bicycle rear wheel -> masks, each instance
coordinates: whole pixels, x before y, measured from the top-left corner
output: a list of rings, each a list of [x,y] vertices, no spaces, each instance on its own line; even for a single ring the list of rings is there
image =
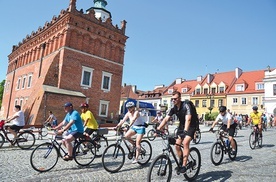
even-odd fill
[[[256,145],[256,137],[254,132],[252,132],[249,137],[249,145],[251,149],[255,149]]]
[[[258,142],[258,147],[260,147],[261,149],[262,145],[262,137],[258,136],[260,137],[257,137],[258,139],[257,138]]]
[[[96,154],[96,150],[95,146],[92,142],[91,140],[81,140],[81,141],[77,143],[73,150],[73,154],[75,162],[79,165],[82,166],[86,166],[92,163],[95,158]],[[86,148],[83,147],[86,146]]]
[[[170,159],[167,155],[163,154],[157,156],[152,162],[148,170],[147,177],[147,182],[160,182],[165,181],[163,182],[168,182],[171,180],[172,174],[172,164]]]
[[[234,141],[236,148],[235,153],[232,152],[232,146],[230,145],[228,153],[230,159],[233,160],[235,159],[237,155],[238,149],[237,143],[235,139],[232,140]]]
[[[151,141],[152,141],[157,137],[153,134],[155,134],[155,130],[154,129],[150,129],[152,130],[149,130],[147,134],[147,138]]]
[[[197,144],[200,142],[201,138],[201,132],[199,130],[195,132],[195,134],[194,143]]]
[[[0,149],[2,147],[5,141],[5,140],[4,136],[0,133]]]
[[[224,153],[222,144],[218,142],[217,142],[213,144],[211,148],[211,160],[213,164],[217,166],[218,165],[222,162],[223,157]]]
[[[125,153],[123,149],[120,145],[114,144],[112,144],[107,147],[102,156],[102,163],[105,170],[112,173],[117,172],[122,168],[125,161]]]
[[[18,140],[17,138],[16,142],[19,148],[20,147],[22,149],[30,149],[35,143],[35,137],[33,133],[29,131],[24,131],[18,135]]]
[[[186,166],[187,170],[185,174],[184,175],[185,178],[189,181],[195,180],[199,173],[201,166],[201,157],[200,153],[198,149],[194,147],[190,148],[190,153],[188,157],[187,165]]]
[[[33,169],[39,172],[46,172],[52,169],[57,163],[59,155],[58,149],[51,143],[47,142],[39,145],[32,151],[30,158],[30,162]]]
[[[99,135],[95,136],[92,140],[94,140],[96,143],[96,157],[101,157],[103,153],[108,146],[108,142],[106,137]]]
[[[152,154],[152,148],[150,142],[146,140],[142,140],[141,143],[141,149],[140,154],[138,158],[138,164],[143,165],[147,164],[151,158]],[[135,157],[136,155],[136,150],[134,155]]]

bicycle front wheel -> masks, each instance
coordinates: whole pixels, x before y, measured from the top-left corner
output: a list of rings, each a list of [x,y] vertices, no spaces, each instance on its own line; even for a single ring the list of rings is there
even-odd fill
[[[4,136],[0,133],[0,149],[2,147],[5,141],[5,140]]]
[[[157,156],[152,162],[148,170],[147,177],[147,182],[170,182],[172,175],[172,164],[170,159],[167,155],[163,154]]]
[[[166,129],[163,130],[163,131],[165,135],[162,135],[162,139],[165,140],[167,139],[165,138],[169,135],[169,131]]]
[[[30,149],[35,143],[35,137],[33,133],[29,131],[25,131],[23,132],[18,135],[18,139],[16,140],[18,147],[20,147],[22,149]]]
[[[258,139],[258,147],[260,147],[261,149],[262,145],[262,138],[259,134],[257,141]]]
[[[41,132],[41,136],[44,137],[46,137],[48,135],[48,131],[47,126],[43,125],[40,132]]]
[[[74,147],[73,152],[74,159],[77,164],[81,166],[87,166],[92,163],[96,155],[96,148],[94,144],[93,144],[91,140],[83,140],[79,142],[78,142],[76,146]]]
[[[211,148],[211,160],[213,164],[217,166],[218,165],[222,162],[223,157],[224,153],[222,144],[218,142],[217,142],[213,144]]]
[[[156,138],[155,134],[155,130],[154,129],[150,129],[152,130],[149,130],[147,134],[147,138],[151,141],[152,141]]]
[[[256,137],[254,132],[252,132],[249,137],[249,145],[251,149],[255,149],[256,145]]]
[[[39,172],[46,172],[52,169],[57,163],[59,155],[58,149],[51,143],[47,142],[39,145],[32,151],[30,158],[30,162],[33,169]]]
[[[138,157],[138,164],[143,165],[147,164],[151,158],[152,154],[152,148],[150,142],[146,140],[142,140],[141,143],[141,148],[140,153]],[[136,156],[136,152],[135,150],[135,154]]]
[[[109,145],[103,153],[102,158],[102,163],[105,170],[112,173],[117,172],[122,168],[125,161],[125,153],[123,149],[120,145],[114,144],[110,145]]]
[[[201,166],[201,157],[200,153],[198,149],[194,147],[190,148],[190,153],[188,157],[187,165],[186,166],[187,170],[185,174],[184,175],[185,178],[189,181],[195,180],[199,173]]]

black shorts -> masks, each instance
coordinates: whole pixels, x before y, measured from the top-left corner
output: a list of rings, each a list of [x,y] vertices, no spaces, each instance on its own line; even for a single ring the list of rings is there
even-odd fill
[[[188,132],[187,130],[187,135],[191,137],[193,140],[195,132],[196,131],[196,127],[189,127]],[[178,136],[183,136],[184,132],[184,130],[178,129],[177,132],[177,136],[180,135]]]
[[[90,135],[95,131],[97,131],[97,129],[86,128],[85,130],[85,134],[86,132],[89,136]]]
[[[73,133],[72,135],[75,139],[78,138],[83,138],[84,137],[83,133],[75,132],[77,133]]]
[[[18,131],[24,127],[24,126],[11,125],[10,128],[11,129],[15,131],[16,132],[20,132]]]
[[[235,132],[236,126],[237,128],[237,123],[234,122],[232,125],[231,124],[228,132],[229,132],[229,136],[232,136],[233,137]],[[223,124],[225,125],[222,125],[221,129],[224,131],[226,130],[227,126],[228,125]]]

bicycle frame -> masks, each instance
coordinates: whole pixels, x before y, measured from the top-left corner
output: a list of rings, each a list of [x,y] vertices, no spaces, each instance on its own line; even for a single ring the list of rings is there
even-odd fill
[[[226,138],[227,140],[229,135],[227,133],[226,135],[224,131],[219,131],[219,133],[217,135],[217,141],[221,143],[222,144],[224,153],[227,154],[227,153],[230,149],[230,147],[226,146],[225,141]],[[231,145],[230,143],[229,146]]]

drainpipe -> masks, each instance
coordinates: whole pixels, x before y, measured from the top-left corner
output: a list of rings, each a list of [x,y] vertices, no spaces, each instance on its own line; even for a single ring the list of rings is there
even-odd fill
[[[39,78],[41,74],[42,64],[44,53],[46,47],[46,43],[42,43],[44,44],[41,44],[42,49],[40,63],[39,72],[38,76]]]
[[[9,114],[11,100],[13,91],[13,87],[14,83],[15,73],[17,65],[18,60],[15,60],[14,64],[15,66],[14,67],[13,76],[11,84],[10,95],[8,103],[7,112],[6,118],[8,118]]]

